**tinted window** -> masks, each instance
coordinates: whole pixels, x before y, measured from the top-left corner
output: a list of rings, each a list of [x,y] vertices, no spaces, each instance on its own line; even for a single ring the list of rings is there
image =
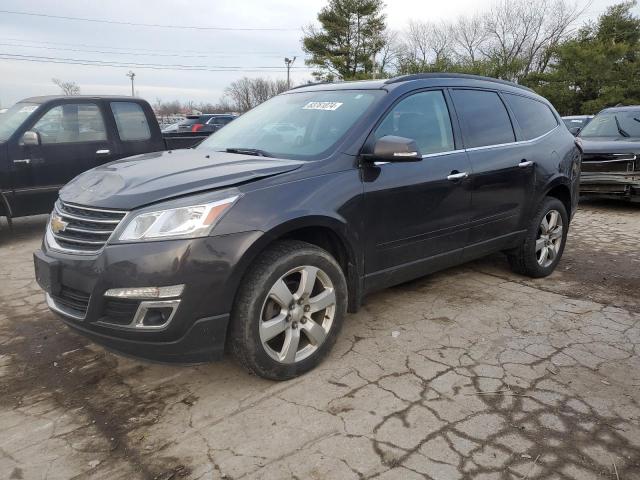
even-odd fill
[[[120,139],[123,141],[149,140],[151,136],[149,126],[145,115],[140,105],[132,102],[112,102],[111,106],[115,119]]]
[[[50,108],[31,129],[40,134],[42,144],[75,143],[104,141],[107,137],[103,118],[98,106],[94,104],[67,104]]]
[[[422,154],[429,154],[454,150],[453,135],[449,113],[445,100],[441,91],[429,91],[415,94],[408,97],[396,104],[376,130],[375,135],[376,139],[389,135],[405,137],[415,140]]]
[[[456,110],[461,117],[465,133],[465,146],[469,148],[507,143],[515,141],[515,135],[506,108],[497,94],[493,92],[474,90],[454,90],[452,94]]]
[[[528,140],[541,136],[555,128],[558,124],[556,119],[548,106],[536,100],[517,95],[505,94],[505,98],[511,109],[519,125],[523,132],[524,137]]]

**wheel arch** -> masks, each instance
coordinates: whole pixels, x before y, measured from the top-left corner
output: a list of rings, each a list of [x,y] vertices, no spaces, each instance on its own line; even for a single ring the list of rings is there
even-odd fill
[[[571,189],[568,179],[563,179],[562,177],[558,177],[553,181],[549,183],[542,198],[551,197],[556,198],[562,202],[566,209],[568,218],[571,218],[573,213],[573,207]]]
[[[275,242],[283,240],[293,239],[303,241],[317,246],[327,251],[336,259],[343,271],[347,283],[348,293],[348,312],[356,312],[360,305],[362,288],[361,279],[362,263],[354,247],[355,239],[350,238],[345,223],[334,218],[323,216],[307,216],[293,219],[278,225],[266,232],[247,248],[241,259],[237,264],[228,286],[231,296],[235,299],[239,287],[250,266],[263,251]]]

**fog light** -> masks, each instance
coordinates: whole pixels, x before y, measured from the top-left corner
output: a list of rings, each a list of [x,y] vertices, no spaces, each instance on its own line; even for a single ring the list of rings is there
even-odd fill
[[[142,321],[142,325],[152,327],[158,327],[166,324],[170,319],[174,309],[171,307],[166,307],[162,308],[152,308],[147,310],[145,315]]]
[[[184,284],[178,285],[159,287],[146,287],[120,288],[110,289],[105,292],[103,296],[121,298],[144,299],[156,299],[178,297],[181,295],[184,289]]]

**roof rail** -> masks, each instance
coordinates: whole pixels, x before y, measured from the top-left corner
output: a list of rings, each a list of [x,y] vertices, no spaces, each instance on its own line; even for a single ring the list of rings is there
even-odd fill
[[[497,83],[523,89],[535,93],[533,90],[528,87],[505,80],[477,75],[458,73],[453,73],[435,72],[433,73],[423,73],[404,75],[388,79],[384,84],[390,84],[413,80],[443,78],[455,78],[479,80]]]
[[[312,82],[295,86],[294,86],[287,90],[293,90],[306,87],[320,85],[326,85],[336,83],[338,82],[325,81],[322,81],[318,82]]]

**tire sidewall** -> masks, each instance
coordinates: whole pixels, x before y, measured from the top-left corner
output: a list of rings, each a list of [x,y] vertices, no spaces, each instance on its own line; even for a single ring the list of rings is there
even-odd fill
[[[536,277],[544,277],[550,275],[556,268],[563,254],[569,227],[569,218],[564,204],[559,200],[552,197],[547,197],[544,201],[534,217],[531,225],[527,234],[526,253],[528,265],[535,274]],[[543,267],[538,263],[535,246],[538,235],[538,231],[542,220],[551,210],[555,210],[559,212],[563,222],[562,226],[563,228],[561,245],[557,255],[553,262],[548,267]]]
[[[275,379],[282,379],[291,378],[306,372],[318,365],[334,345],[346,314],[347,304],[347,290],[345,278],[339,266],[329,254],[319,249],[303,249],[289,254],[274,262],[273,267],[267,275],[259,275],[256,279],[261,286],[255,291],[248,294],[250,301],[240,307],[238,316],[233,321],[246,322],[243,337],[252,369],[264,377]],[[292,269],[305,265],[310,265],[320,268],[328,275],[333,285],[336,298],[336,307],[334,319],[330,330],[323,344],[305,360],[291,364],[283,364],[273,359],[265,350],[260,339],[259,324],[264,303],[271,288],[275,282]]]

